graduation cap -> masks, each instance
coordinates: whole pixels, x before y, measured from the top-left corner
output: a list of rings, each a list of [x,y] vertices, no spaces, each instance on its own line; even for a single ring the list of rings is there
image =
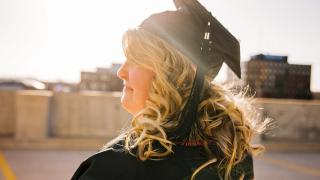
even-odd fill
[[[218,73],[224,61],[240,79],[241,74],[240,67],[240,48],[238,40],[203,6],[196,0],[174,0],[177,10],[173,11],[166,11],[154,14],[149,17],[142,22],[139,27],[161,38],[174,47],[188,58],[191,62],[197,66],[196,72],[191,92],[186,104],[179,117],[180,122],[178,126],[172,129],[167,132],[168,138],[173,141],[182,141],[189,140],[192,126],[196,126],[200,127],[200,122],[198,122],[198,105],[204,97],[204,85],[205,75],[210,71],[213,79]]]

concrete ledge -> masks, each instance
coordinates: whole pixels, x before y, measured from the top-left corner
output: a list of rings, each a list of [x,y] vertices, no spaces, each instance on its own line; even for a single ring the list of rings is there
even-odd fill
[[[266,148],[266,152],[311,152],[309,153],[314,152],[319,153],[320,151],[320,143],[312,142],[286,142],[276,141],[274,142],[263,142],[262,145]]]
[[[320,142],[320,123],[319,119],[320,111],[320,100],[309,100],[287,99],[263,99],[259,98],[261,99],[256,99],[256,103],[258,106],[263,108],[263,115],[264,115],[273,119],[271,123],[267,128],[267,132],[263,135],[265,142],[279,142],[277,141],[286,142]]]
[[[304,99],[292,99],[270,98],[255,98],[255,102],[259,104],[259,103],[270,104],[280,104],[297,105],[295,104],[302,105],[320,105],[320,100],[318,99],[312,99],[308,100]]]
[[[31,149],[44,150],[98,150],[107,142],[112,139],[112,137],[104,138],[48,138],[47,140],[31,141],[20,141],[13,138],[5,137],[7,138],[0,138],[0,149]],[[310,142],[281,142],[275,141],[277,142],[262,142],[261,144],[266,148],[266,152],[320,152],[320,143]]]
[[[40,150],[98,150],[106,143],[113,138],[110,137],[108,138],[55,138],[49,138],[45,140],[36,140],[23,141],[12,138],[0,138],[0,149],[19,149]]]
[[[38,92],[30,90],[25,90],[16,92],[16,108],[15,131],[15,135],[14,133],[15,138],[26,141],[31,140],[44,140],[47,138],[48,130],[48,118],[50,107],[49,108],[50,102],[51,97],[52,99],[52,92],[48,91],[40,91]]]

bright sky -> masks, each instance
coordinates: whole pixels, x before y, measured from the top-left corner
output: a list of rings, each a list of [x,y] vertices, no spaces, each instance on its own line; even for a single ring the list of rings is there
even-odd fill
[[[94,70],[97,66],[107,67],[113,62],[123,62],[124,58],[122,53],[121,38],[124,31],[129,28],[137,25],[150,14],[174,8],[172,0],[116,0],[112,1],[102,0],[0,0],[0,77],[33,77],[45,80],[63,80],[69,82],[75,82],[79,81],[81,70]],[[200,0],[214,16],[232,32],[241,42],[241,60],[248,60],[251,55],[262,53],[289,56],[289,63],[300,64],[312,64],[312,79],[311,90],[320,92],[320,20],[320,1],[315,0],[205,0]]]

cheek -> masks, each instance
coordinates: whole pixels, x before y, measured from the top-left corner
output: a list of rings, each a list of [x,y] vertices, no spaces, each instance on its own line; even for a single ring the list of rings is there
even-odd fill
[[[153,73],[149,72],[141,71],[137,72],[135,72],[132,77],[131,82],[133,90],[133,95],[136,101],[143,102],[145,102],[146,99],[148,99],[148,96],[152,81],[153,77]]]
[[[132,90],[125,90],[122,99],[121,98],[122,103],[129,112],[133,114],[144,108],[146,100],[149,98],[149,93],[152,82],[154,75],[154,73],[148,70],[142,69],[138,69],[136,70],[131,70],[129,73],[129,80],[128,78],[129,83],[132,88]]]

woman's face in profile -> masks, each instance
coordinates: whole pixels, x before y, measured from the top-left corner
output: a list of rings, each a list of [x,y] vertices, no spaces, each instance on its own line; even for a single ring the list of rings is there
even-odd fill
[[[145,103],[148,98],[149,89],[150,89],[152,81],[154,76],[154,72],[150,70],[137,65],[127,60],[122,64],[122,65],[117,72],[117,76],[121,79],[123,80],[124,85],[122,98],[121,99],[122,107],[126,110],[131,114],[133,115],[145,107]]]

